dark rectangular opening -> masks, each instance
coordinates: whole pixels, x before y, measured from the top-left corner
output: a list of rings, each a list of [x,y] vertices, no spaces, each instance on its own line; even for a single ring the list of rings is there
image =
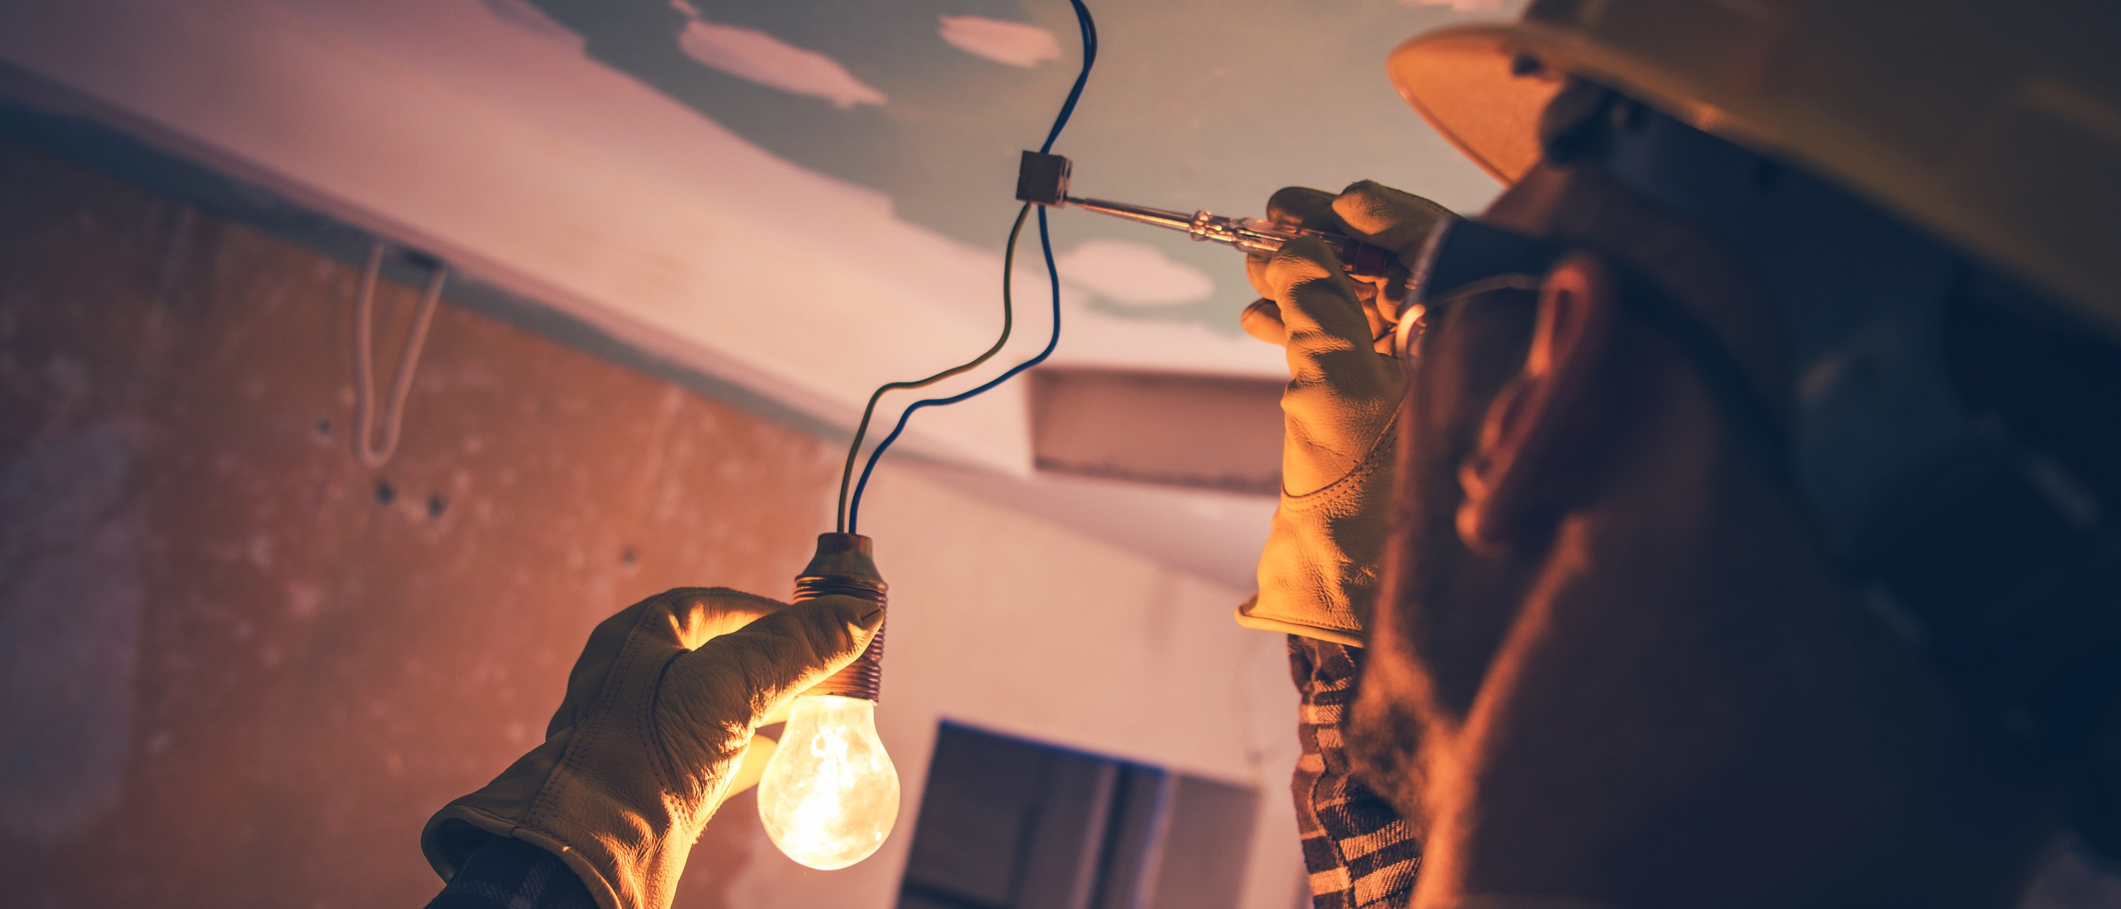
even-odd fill
[[[1234,905],[1239,895],[1256,812],[1257,791],[1147,765],[946,723],[940,728],[901,891],[900,909],[1204,909]]]

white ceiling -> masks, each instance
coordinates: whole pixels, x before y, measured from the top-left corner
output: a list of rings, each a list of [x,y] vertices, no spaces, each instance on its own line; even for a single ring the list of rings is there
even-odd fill
[[[1016,150],[1037,146],[1077,66],[1077,36],[1063,0],[827,0],[781,4],[590,0],[21,0],[0,5],[0,61],[91,101],[101,116],[150,141],[347,222],[431,251],[483,280],[567,313],[646,352],[724,380],[827,423],[848,428],[875,384],[926,374],[985,348],[998,328],[1002,238],[1017,207],[1011,198]],[[1370,176],[1469,210],[1496,190],[1402,107],[1382,79],[1384,51],[1409,34],[1464,17],[1502,15],[1482,0],[1367,0],[1295,5],[1269,0],[1090,0],[1103,37],[1099,68],[1058,151],[1075,158],[1077,192],[1173,208],[1251,211],[1285,182],[1332,186]],[[1062,270],[1065,333],[1054,363],[1241,376],[1280,375],[1282,355],[1235,330],[1235,313],[1252,297],[1235,254],[1072,210],[1052,214]],[[1116,540],[1148,535],[1150,550],[1228,581],[1246,580],[1271,501],[1033,476],[1024,390],[1013,384],[962,405],[921,412],[904,444],[966,484]],[[1017,336],[994,368],[938,387],[944,394],[969,387],[1044,345],[1046,283],[1033,241],[1019,255]]]

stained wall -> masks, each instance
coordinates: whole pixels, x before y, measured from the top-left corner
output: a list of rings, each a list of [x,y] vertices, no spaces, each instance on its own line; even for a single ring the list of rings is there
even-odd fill
[[[353,456],[353,267],[0,140],[0,872],[13,906],[420,906],[438,886],[416,850],[417,830],[434,808],[487,779],[538,739],[589,627],[617,608],[674,585],[723,584],[780,595],[828,520],[838,446],[445,302],[435,317],[392,461],[372,470]],[[1261,843],[1231,867],[1248,878],[1246,906],[1288,906],[1299,880],[1282,787],[1293,752],[1294,705],[1274,639],[1229,624],[1238,593],[956,490],[914,468],[882,476],[870,507],[895,610],[883,729],[906,778],[909,825],[936,719],[950,717],[1263,787]],[[744,796],[709,827],[680,895],[679,906],[888,906],[907,836],[852,873],[807,873],[770,850]],[[386,281],[378,294],[377,375],[391,374],[416,291]]]

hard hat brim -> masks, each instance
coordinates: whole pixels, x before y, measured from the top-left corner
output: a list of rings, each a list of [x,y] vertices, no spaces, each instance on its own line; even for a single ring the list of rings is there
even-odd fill
[[[1715,4],[1654,4],[1658,12],[1588,30],[1579,23],[1539,20],[1447,27],[1419,35],[1396,48],[1387,62],[1388,77],[1400,96],[1451,144],[1504,185],[1514,183],[1540,161],[1539,117],[1569,76],[1590,79],[1695,127],[1808,170],[2056,294],[2121,341],[2121,256],[2112,253],[2121,229],[2121,109],[2087,87],[2042,70],[1932,98],[1874,73],[1925,72],[1932,59],[1911,60],[1896,70],[1847,46],[1864,32],[1807,31],[1787,15],[1741,16]]]
[[[1513,184],[1535,165],[1541,156],[1538,127],[1542,112],[1570,74],[1590,78],[1703,130],[1725,136],[1762,151],[1777,152],[1771,131],[1745,122],[1728,111],[1704,100],[1715,87],[1687,85],[1682,74],[1654,68],[1645,61],[1589,41],[1581,34],[1530,21],[1448,27],[1427,32],[1399,45],[1387,60],[1388,77],[1398,94],[1449,142],[1500,182]]]
[[[1424,33],[1398,46],[1388,59],[1387,70],[1391,84],[1403,99],[1448,142],[1499,182],[1514,184],[1540,159],[1537,123],[1544,108],[1561,86],[1559,79],[1517,75],[1512,70],[1513,61],[1533,42],[1521,26],[1486,25],[1446,28]]]

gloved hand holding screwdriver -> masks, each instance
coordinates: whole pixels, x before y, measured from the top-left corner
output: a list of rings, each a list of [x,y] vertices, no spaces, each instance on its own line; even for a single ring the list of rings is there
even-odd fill
[[[1407,267],[1448,212],[1431,201],[1364,180],[1337,195],[1297,186],[1276,192],[1268,203],[1268,218],[1277,224],[1341,234],[1391,251],[1399,263],[1385,275],[1366,279],[1349,278],[1321,241],[1291,240],[1274,257],[1249,257],[1246,273],[1262,298],[1242,314],[1247,333],[1286,349],[1291,379],[1282,401],[1285,423],[1282,495],[1258,569],[1259,594],[1238,608],[1238,621],[1245,626],[1360,646],[1370,618],[1388,524],[1395,423],[1404,386],[1403,371],[1392,355],[1392,336],[1406,299]]]
[[[1404,370],[1391,354],[1397,322],[1421,316],[1405,310],[1407,270],[1448,212],[1426,200],[1364,180],[1337,195],[1303,187],[1280,190],[1269,200],[1268,217],[1279,226],[1307,228],[1354,238],[1392,253],[1394,264],[1371,278],[1349,278],[1325,244],[1312,239],[1287,243],[1275,256],[1250,259],[1247,272],[1262,298],[1242,314],[1247,333],[1285,348],[1291,379],[1283,398],[1285,429],[1282,494],[1258,567],[1258,594],[1237,609],[1240,625],[1290,633],[1291,669],[1302,703],[1296,730],[1302,751],[1291,784],[1310,889],[1317,905],[1405,905],[1423,859],[1419,831],[1369,787],[1351,763],[1342,726],[1362,669],[1388,532]]]

